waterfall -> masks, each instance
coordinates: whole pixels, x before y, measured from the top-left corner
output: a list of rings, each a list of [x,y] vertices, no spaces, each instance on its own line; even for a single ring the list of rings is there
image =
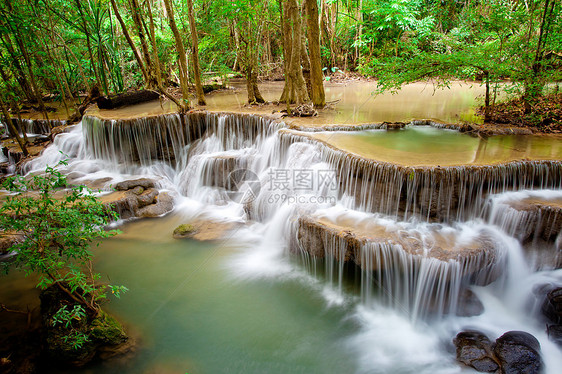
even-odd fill
[[[22,118],[21,120],[16,118],[11,118],[12,121],[16,128],[20,133],[24,132],[28,134],[38,134],[49,135],[52,128],[66,125],[66,120],[54,119],[50,120],[42,119],[30,119]],[[3,127],[5,124],[5,119],[2,116],[0,119]]]
[[[562,184],[562,161],[520,161],[482,166],[476,165],[441,167],[410,167],[367,159],[336,148],[322,141],[311,138],[304,133],[281,130],[280,154],[294,142],[304,142],[318,145],[321,158],[336,169],[341,192],[354,198],[352,208],[372,212],[377,212],[398,217],[405,220],[414,217],[420,217],[426,220],[436,220],[448,222],[461,221],[477,216],[481,216],[488,195],[518,189],[533,189],[560,188]]]
[[[232,262],[232,268],[243,278],[294,273],[296,266],[315,278],[324,278],[337,295],[357,294],[362,310],[393,310],[411,322],[438,320],[447,315],[462,314],[461,305],[470,289],[483,297],[484,304],[492,298],[503,299],[509,292],[519,304],[523,301],[517,294],[517,284],[529,278],[532,270],[526,263],[521,245],[534,235],[542,235],[560,248],[559,227],[561,221],[557,212],[518,210],[508,203],[541,194],[559,196],[562,182],[562,163],[558,161],[519,161],[482,166],[410,167],[371,160],[338,149],[305,133],[286,129],[284,124],[253,115],[214,113],[190,113],[185,115],[173,114],[126,120],[110,120],[87,116],[70,132],[58,135],[43,155],[27,164],[26,171],[36,172],[65,158],[71,158],[65,173],[85,179],[110,175],[112,181],[141,176],[159,178],[159,184],[198,204],[190,208],[190,214],[219,215],[229,209],[230,219],[247,222],[248,227],[241,230],[252,248]],[[230,179],[239,169],[256,178],[233,183]]]

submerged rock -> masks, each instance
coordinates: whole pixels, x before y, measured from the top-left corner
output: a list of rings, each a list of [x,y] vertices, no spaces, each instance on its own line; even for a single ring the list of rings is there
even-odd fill
[[[459,295],[459,304],[456,313],[457,316],[466,317],[476,316],[482,314],[484,311],[484,307],[482,303],[475,293],[469,289],[464,289]]]
[[[173,232],[173,238],[180,239],[188,238],[203,241],[214,241],[223,239],[232,234],[235,229],[242,227],[244,223],[232,221],[220,221],[200,219],[196,219],[188,223],[179,225]]]
[[[189,224],[182,224],[177,227],[176,228],[173,233],[174,238],[179,238],[188,236],[193,234],[197,231],[193,225]]]
[[[509,331],[496,340],[494,347],[494,352],[500,364],[502,374],[530,374],[541,373],[543,369],[543,365],[540,353],[540,344],[534,336],[528,333],[521,331]]]
[[[458,333],[453,342],[456,347],[456,356],[458,361],[481,372],[494,372],[498,370],[499,366],[494,356],[492,348],[492,343],[486,335],[477,331],[466,331]]]

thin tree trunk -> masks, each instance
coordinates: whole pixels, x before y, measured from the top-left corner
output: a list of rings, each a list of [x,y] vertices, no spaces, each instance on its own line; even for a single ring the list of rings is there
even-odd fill
[[[111,0],[112,7],[120,25],[123,33],[136,59],[146,84],[148,87],[149,77],[145,65],[136,46],[135,45],[128,31],[127,27],[122,18],[117,7],[115,0]]]
[[[485,96],[484,117],[484,121],[488,123],[491,119],[490,102],[490,83],[489,72],[485,70],[484,74],[485,84]]]
[[[146,66],[148,80],[147,81],[147,88],[153,88],[158,86],[156,76],[155,78],[153,62],[151,58],[146,39],[145,35],[144,35],[142,19],[140,13],[141,8],[137,0],[129,0],[131,9],[131,13],[134,24],[141,44],[141,48]]]
[[[2,42],[9,54],[11,59],[11,64],[15,69],[14,75],[23,93],[27,99],[31,102],[36,102],[38,101],[34,91],[33,91],[19,60],[16,55],[15,51],[7,34],[0,36]]]
[[[196,92],[198,103],[200,105],[206,105],[203,88],[202,88],[198,49],[198,40],[196,27],[194,13],[193,4],[192,0],[187,0],[188,14],[192,43],[191,47],[192,53],[192,61]]]
[[[75,0],[80,17],[84,34],[86,38],[86,43],[91,65],[97,83],[101,83],[100,78],[96,66],[92,50],[89,32],[86,21],[81,5],[80,0]],[[107,91],[106,94],[107,96]]]
[[[24,156],[28,156],[29,154],[26,146],[20,136],[18,131],[15,127],[5,104],[3,100],[1,98],[0,101],[0,109],[5,119],[6,124],[15,139],[19,145],[24,155]]]
[[[290,59],[291,54],[290,35],[290,26],[288,20],[288,16],[287,7],[283,5],[283,0],[278,0],[280,12],[280,20],[282,39],[284,72],[285,84],[279,101],[289,103],[290,99],[288,98],[289,94],[290,81],[288,71],[289,73]]]
[[[148,8],[149,21],[150,29],[150,38],[152,46],[153,56],[153,61],[154,61],[156,77],[158,86],[162,86],[162,78],[161,74],[160,61],[158,55],[158,51],[155,34],[155,29],[152,11],[151,2],[153,0],[148,0],[146,1]]]
[[[33,72],[31,59],[25,46],[25,45],[18,35],[16,35],[16,40],[23,55],[26,62],[31,84],[36,95],[40,108],[43,113],[44,117],[48,120],[48,114],[46,108],[42,99],[42,95],[40,91],[36,82],[35,76]]]
[[[185,110],[189,105],[189,90],[187,78],[188,74],[187,65],[186,54],[184,46],[179,30],[175,21],[172,5],[170,0],[163,0],[168,18],[169,24],[172,31],[175,39],[179,62],[180,70],[180,84],[182,91],[183,106],[179,109]]]
[[[304,34],[302,34],[301,41],[301,65],[307,91],[310,98],[312,94],[311,71],[311,64],[309,55],[306,47],[306,43],[305,39]]]
[[[305,0],[305,4],[307,17],[307,24],[310,58],[310,72],[312,92],[311,96],[314,107],[319,108],[323,108],[325,105],[325,93],[323,84],[324,80],[322,72],[322,66],[320,50],[320,30],[318,8],[317,0]]]

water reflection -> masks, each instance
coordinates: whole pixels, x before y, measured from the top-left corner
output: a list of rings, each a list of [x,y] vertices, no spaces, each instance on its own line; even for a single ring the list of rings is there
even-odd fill
[[[374,130],[355,132],[320,132],[309,135],[332,145],[363,157],[385,162],[390,162],[410,166],[429,166],[482,165],[507,162],[518,160],[554,160],[562,159],[562,137],[557,135],[512,135],[496,136],[488,138],[472,137],[453,130],[445,130],[424,126],[414,126],[397,131]]]

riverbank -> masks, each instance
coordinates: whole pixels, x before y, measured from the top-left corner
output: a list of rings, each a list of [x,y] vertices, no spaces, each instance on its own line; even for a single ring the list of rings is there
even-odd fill
[[[490,125],[498,127],[509,126],[514,126],[528,128],[535,133],[562,133],[562,93],[538,97],[536,101],[532,106],[531,113],[525,113],[525,105],[523,100],[519,98],[498,104],[492,107]],[[479,112],[483,115],[483,108],[479,108]]]

